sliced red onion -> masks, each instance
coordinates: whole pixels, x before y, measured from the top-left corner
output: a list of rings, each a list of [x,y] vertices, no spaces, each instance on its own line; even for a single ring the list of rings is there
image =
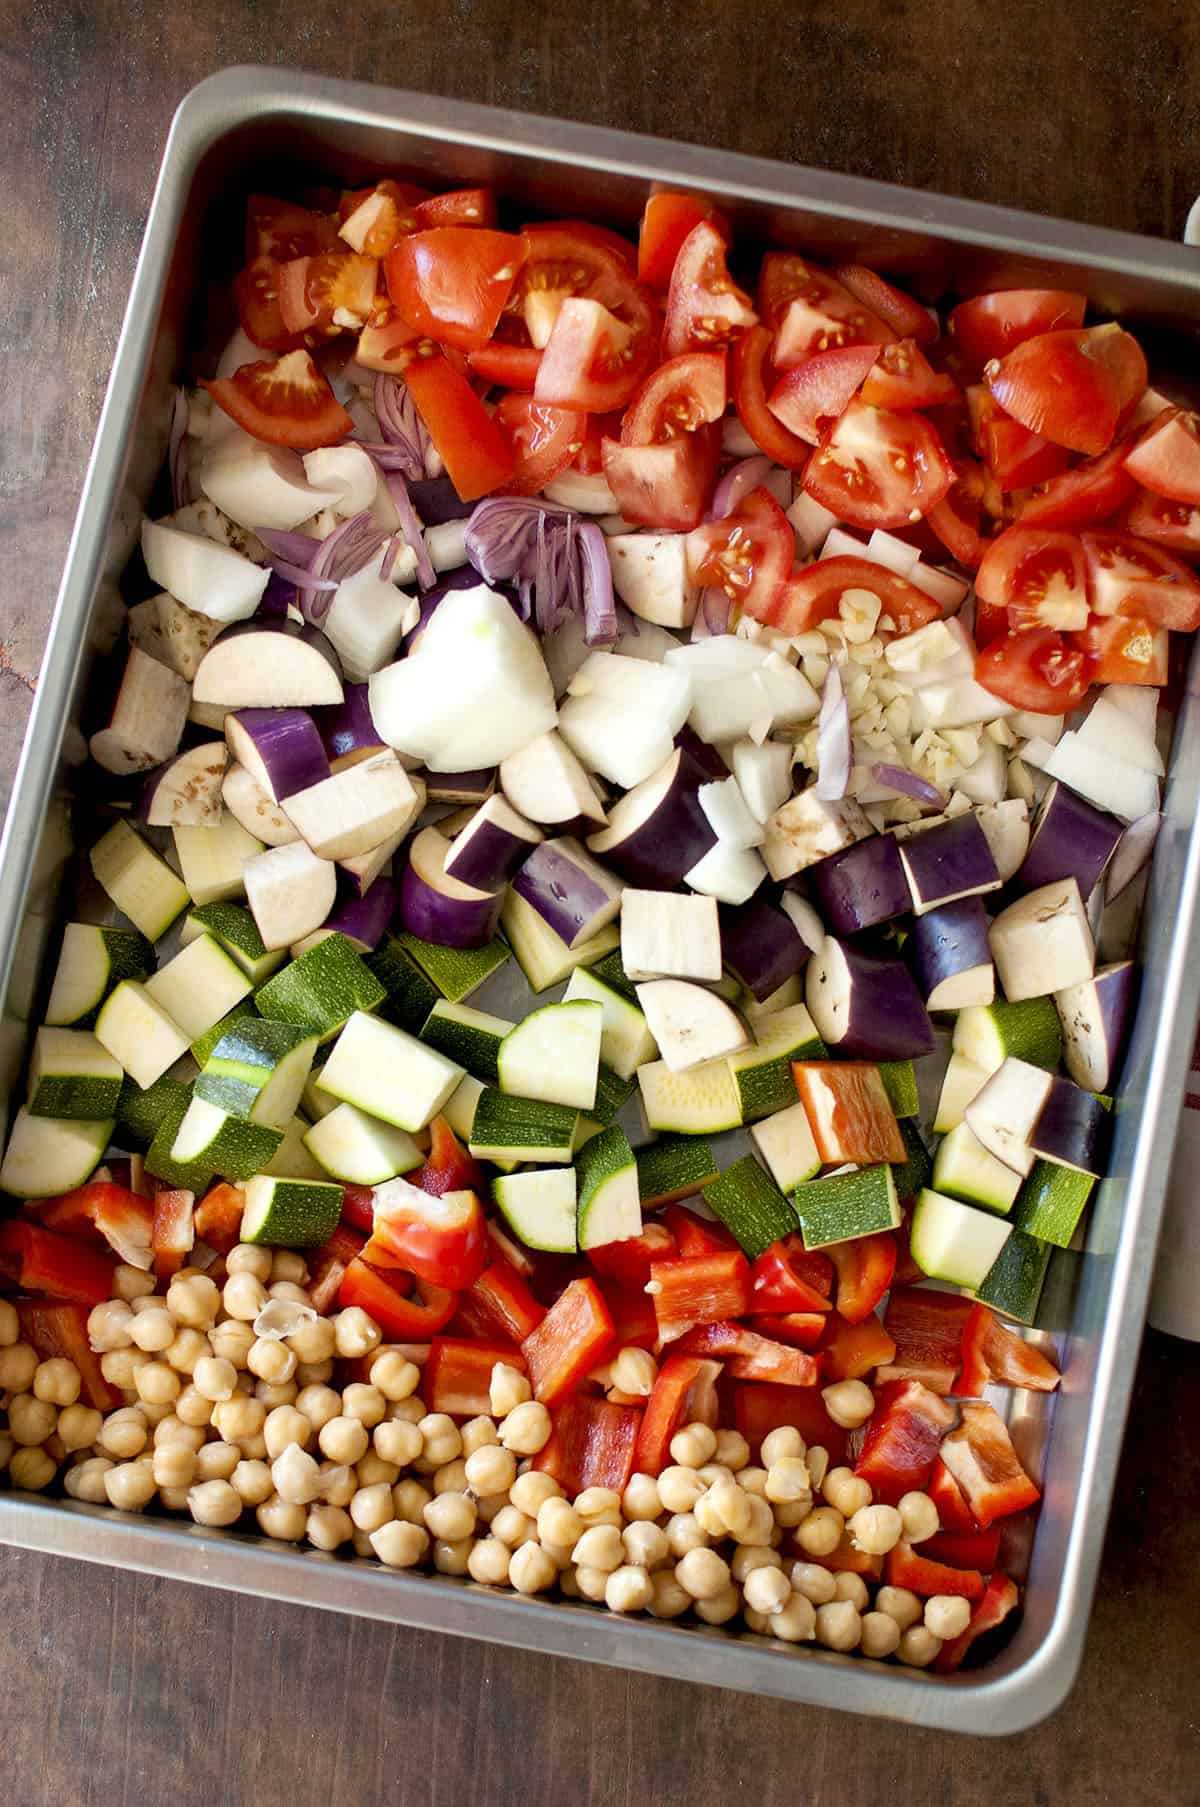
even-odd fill
[[[385,373],[377,373],[373,384],[372,401],[384,441],[409,453],[411,464],[404,474],[418,480],[425,475],[425,456],[429,436],[407,385],[395,376]]]
[[[416,557],[418,582],[421,590],[428,590],[436,583],[437,577],[424,538],[420,521],[410,498],[405,476],[400,470],[384,472],[384,479],[400,520],[400,528],[404,539]]]
[[[707,518],[711,520],[723,519],[735,512],[744,497],[761,484],[771,467],[770,459],[761,455],[746,458],[732,465],[719,480],[714,491]]]
[[[189,407],[185,390],[180,386],[174,393],[168,440],[168,463],[174,511],[189,505],[192,499],[189,471],[190,460],[186,441]]]
[[[262,530],[261,537],[271,553],[274,570],[297,584],[301,611],[309,625],[320,626],[330,607],[333,595],[341,581],[356,574],[381,552],[390,536],[375,525],[369,512],[363,511],[337,526],[324,540],[316,541],[305,535]]]
[[[691,638],[695,641],[729,633],[732,606],[726,592],[719,586],[707,586],[701,592],[700,605],[693,623]]]
[[[442,477],[409,482],[409,493],[424,525],[430,527],[461,519],[469,519],[475,507],[475,503],[462,501],[450,478]]]
[[[845,796],[852,764],[852,748],[849,711],[839,667],[831,662],[824,681],[818,724],[817,750],[818,762],[818,775],[815,789],[817,798],[823,801],[839,801]]]
[[[609,557],[603,532],[596,524],[589,522],[578,527],[577,538],[580,554],[578,565],[581,580],[586,641],[590,645],[611,645],[617,638],[618,626]]]
[[[396,888],[389,877],[378,877],[363,896],[348,895],[327,921],[326,926],[345,935],[363,952],[371,951],[379,945],[394,916],[398,900]]]
[[[946,797],[934,785],[908,769],[877,761],[870,768],[872,776],[876,782],[914,800],[940,810],[945,808]]]
[[[338,583],[332,579],[313,575],[312,566],[322,542],[303,534],[263,528],[256,530],[271,556],[271,566],[276,576],[295,587],[297,605],[303,609],[304,592],[328,592],[330,601]]]
[[[597,529],[594,539],[575,514],[559,507],[550,507],[537,498],[493,497],[480,502],[473,511],[466,537],[467,554],[472,565],[490,585],[509,580],[515,583],[523,619],[529,619],[532,611],[539,632],[550,634],[572,614],[588,614],[589,597],[600,599],[592,602],[593,615],[607,645],[616,637],[615,611],[611,595],[611,573],[601,567],[608,563],[602,534]],[[611,612],[612,632],[606,626]]]
[[[1151,812],[1139,818],[1126,829],[1119,844],[1108,871],[1105,892],[1106,901],[1111,902],[1128,887],[1150,860],[1162,821],[1161,813]]]

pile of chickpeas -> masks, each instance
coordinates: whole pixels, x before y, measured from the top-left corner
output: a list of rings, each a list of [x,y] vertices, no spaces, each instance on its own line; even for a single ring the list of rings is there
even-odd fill
[[[498,1362],[490,1377],[490,1413],[459,1423],[420,1398],[421,1368],[401,1350],[383,1347],[380,1326],[357,1306],[323,1318],[310,1305],[307,1264],[295,1251],[240,1244],[225,1258],[223,1284],[199,1269],[183,1269],[160,1294],[151,1274],[118,1266],[113,1298],[90,1313],[87,1332],[106,1379],[126,1401],[106,1415],[80,1402],[80,1372],[69,1359],[43,1359],[21,1338],[17,1311],[0,1300],[0,1398],[8,1423],[0,1433],[0,1465],[19,1489],[42,1491],[59,1476],[69,1497],[136,1513],[156,1503],[205,1527],[235,1526],[249,1514],[268,1538],[333,1551],[345,1545],[396,1570],[422,1566],[526,1594],[559,1593],[669,1621],[690,1612],[712,1626],[740,1619],[753,1632],[925,1668],[969,1622],[968,1601],[867,1584],[861,1575],[824,1567],[847,1534],[858,1551],[882,1556],[902,1539],[917,1545],[938,1531],[937,1507],[925,1492],[908,1492],[897,1506],[873,1503],[870,1485],[786,1426],[765,1437],[758,1465],[740,1433],[688,1423],[670,1441],[671,1464],[656,1477],[634,1473],[623,1490],[591,1486],[570,1500],[554,1477],[530,1465],[551,1436],[551,1416],[518,1369]],[[623,1348],[599,1375],[611,1398],[645,1399],[658,1371],[652,1354]],[[870,1388],[857,1379],[828,1386],[822,1394],[833,1421],[848,1429],[864,1424],[875,1404]],[[368,1380],[335,1386],[336,1362],[372,1358]]]

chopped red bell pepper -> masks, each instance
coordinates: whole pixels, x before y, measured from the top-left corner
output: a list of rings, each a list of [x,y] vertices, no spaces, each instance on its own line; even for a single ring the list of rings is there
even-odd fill
[[[155,1277],[161,1283],[168,1281],[184,1264],[194,1245],[194,1193],[185,1189],[162,1189],[155,1194],[153,1204],[152,1246]]]
[[[94,1305],[108,1300],[112,1296],[114,1263],[109,1255],[77,1238],[65,1236],[28,1222],[10,1220],[0,1226],[0,1264],[15,1277],[24,1290],[48,1296],[52,1300]]]
[[[94,1221],[93,1193],[112,1182],[94,1181],[54,1199],[27,1201],[24,1206],[24,1215],[38,1222],[45,1228],[63,1234],[81,1236],[90,1240],[99,1241],[100,1237]]]
[[[830,1555],[820,1558],[820,1564],[835,1573],[845,1572],[858,1574],[876,1580],[882,1576],[884,1558],[880,1555],[869,1554],[858,1549],[854,1544],[848,1532],[844,1531],[840,1543]],[[794,1547],[801,1559],[808,1560],[807,1554],[797,1542]]]
[[[665,1223],[651,1220],[645,1222],[640,1235],[589,1249],[588,1260],[600,1274],[632,1290],[642,1290],[649,1280],[651,1264],[655,1261],[674,1257],[680,1252],[674,1235]]]
[[[654,1262],[651,1268],[651,1286],[661,1342],[672,1342],[693,1326],[744,1315],[748,1311],[751,1295],[749,1262],[739,1248],[727,1251]]]
[[[335,1308],[343,1278],[351,1261],[361,1254],[366,1245],[366,1236],[343,1219],[325,1243],[314,1249],[307,1256],[310,1277],[308,1290],[314,1307],[320,1314],[327,1314]]]
[[[895,1505],[906,1491],[923,1489],[930,1475],[942,1439],[955,1419],[954,1409],[917,1380],[901,1380],[886,1384],[876,1394],[875,1410],[868,1422],[864,1445],[853,1472],[870,1483],[876,1500]]]
[[[660,1220],[674,1237],[680,1257],[691,1258],[741,1249],[729,1230],[722,1223],[703,1217],[683,1204],[671,1203],[662,1211]]]
[[[925,1490],[936,1505],[942,1532],[966,1535],[976,1534],[979,1529],[956,1479],[939,1456]]]
[[[572,1281],[533,1332],[522,1343],[535,1398],[551,1406],[564,1399],[609,1352],[614,1338],[613,1321],[596,1281],[589,1277]]]
[[[532,1468],[551,1474],[560,1484],[570,1499],[588,1487],[606,1487],[622,1492],[634,1470],[635,1450],[642,1419],[641,1409],[578,1393],[554,1408],[552,1434],[544,1448],[533,1458]]]
[[[727,1320],[695,1327],[686,1333],[678,1345],[680,1353],[712,1357],[723,1361],[730,1377],[737,1379],[806,1387],[815,1385],[819,1374],[819,1363],[805,1351],[775,1342],[740,1324]]]
[[[437,1115],[429,1125],[430,1149],[422,1166],[405,1176],[410,1183],[433,1195],[441,1195],[448,1192],[469,1191],[483,1194],[486,1189],[486,1181],[480,1166],[459,1141],[447,1120]]]
[[[818,1388],[800,1388],[759,1383],[738,1385],[734,1394],[734,1418],[736,1427],[750,1444],[753,1459],[757,1459],[763,1438],[773,1429],[788,1426],[796,1427],[807,1445],[823,1447],[828,1451],[831,1466],[843,1464],[846,1456],[847,1432],[830,1418]]]
[[[964,1397],[980,1398],[988,1382],[1040,1391],[1053,1391],[1061,1379],[1059,1371],[1045,1355],[1001,1322],[989,1307],[977,1303],[971,1309],[964,1323],[961,1340],[962,1370],[957,1390]]]
[[[55,1200],[41,1215],[41,1223],[46,1229],[77,1235],[90,1224],[123,1263],[146,1269],[151,1266],[154,1208],[152,1200],[112,1181],[93,1181]]]
[[[474,1191],[463,1190],[429,1193],[410,1184],[400,1195],[376,1193],[373,1233],[364,1258],[381,1267],[399,1266],[437,1286],[459,1291],[471,1286],[483,1271],[489,1246],[481,1201]]]
[[[902,1218],[899,1226],[894,1233],[897,1245],[897,1260],[892,1282],[893,1286],[909,1285],[921,1281],[924,1277],[923,1271],[912,1257],[910,1244],[911,1234],[912,1204],[901,1202]]]
[[[998,1557],[1001,1534],[1000,1530],[994,1528],[987,1531],[964,1532],[942,1531],[921,1543],[920,1553],[936,1561],[958,1568],[976,1569],[987,1575],[994,1569]]]
[[[394,1268],[383,1274],[359,1256],[347,1264],[338,1289],[337,1300],[342,1308],[359,1306],[376,1321],[387,1338],[401,1342],[427,1340],[444,1327],[453,1315],[457,1301],[457,1293],[433,1285]]]
[[[670,1462],[669,1445],[677,1430],[684,1424],[698,1422],[716,1425],[718,1414],[716,1383],[722,1367],[716,1360],[673,1353],[663,1362],[644,1410],[634,1453],[634,1471],[656,1476]]]
[[[631,1289],[609,1280],[600,1282],[600,1289],[613,1319],[615,1347],[635,1346],[652,1352],[658,1347],[659,1335],[653,1300],[643,1289]]]
[[[1036,1503],[1041,1498],[1040,1491],[1019,1460],[1003,1420],[989,1404],[970,1401],[962,1405],[962,1425],[942,1441],[941,1457],[959,1484],[980,1529],[986,1530],[996,1518],[1010,1515]]]
[[[240,1188],[221,1181],[208,1191],[195,1209],[194,1221],[196,1238],[206,1243],[222,1255],[227,1254],[239,1240],[241,1223],[246,1197]]]
[[[374,1187],[347,1184],[344,1188],[341,1214],[343,1221],[370,1236],[374,1227]]]
[[[485,1342],[435,1335],[431,1341],[429,1355],[422,1374],[422,1393],[429,1410],[459,1416],[473,1416],[490,1413],[490,1386],[492,1370],[498,1362],[524,1371],[526,1364],[520,1350],[511,1342]]]
[[[16,1305],[22,1338],[34,1347],[42,1361],[62,1356],[74,1363],[81,1376],[81,1397],[84,1403],[103,1412],[114,1410],[121,1402],[121,1393],[104,1379],[99,1356],[91,1348],[87,1332],[88,1306],[79,1303],[67,1302],[20,1300]]]
[[[479,1307],[489,1328],[485,1334],[509,1339],[518,1344],[524,1341],[545,1317],[547,1311],[532,1295],[523,1278],[506,1261],[498,1260],[488,1266],[460,1300],[460,1311],[469,1299]]]
[[[1002,1572],[996,1571],[990,1578],[986,1592],[975,1608],[967,1627],[959,1637],[944,1644],[933,1665],[937,1673],[951,1673],[959,1668],[974,1642],[985,1633],[996,1628],[1018,1607],[1020,1596],[1016,1584]]]
[[[790,1312],[781,1314],[754,1314],[754,1326],[762,1335],[798,1348],[811,1349],[818,1346],[827,1326],[829,1314],[822,1312]]]
[[[793,1078],[821,1160],[828,1165],[847,1163],[866,1165],[882,1162],[903,1163],[906,1158],[905,1145],[877,1065],[863,1061],[813,1062],[792,1062]]]
[[[955,1380],[959,1369],[963,1328],[972,1310],[970,1301],[958,1295],[922,1287],[892,1286],[883,1322],[896,1345],[895,1357],[879,1372],[880,1383],[904,1379],[917,1379],[934,1392],[946,1396],[955,1390]]]
[[[882,1231],[829,1246],[825,1251],[835,1266],[838,1277],[836,1302],[838,1311],[851,1323],[861,1323],[872,1313],[892,1284],[896,1259],[896,1242],[892,1231]]]
[[[828,1257],[820,1251],[807,1251],[798,1230],[774,1242],[756,1258],[751,1269],[752,1296],[751,1313],[816,1313],[830,1310],[833,1269]]]
[[[527,1281],[535,1273],[535,1264],[529,1252],[499,1223],[493,1219],[488,1219],[487,1232],[494,1256],[507,1261]]]
[[[976,1570],[954,1568],[924,1556],[902,1539],[886,1556],[886,1577],[888,1585],[908,1589],[920,1596],[947,1595],[981,1600],[986,1590],[983,1576]]]
[[[877,1316],[872,1314],[858,1323],[850,1323],[835,1310],[825,1319],[820,1344],[823,1374],[831,1381],[861,1378],[881,1364],[891,1362],[896,1350],[895,1343]]]

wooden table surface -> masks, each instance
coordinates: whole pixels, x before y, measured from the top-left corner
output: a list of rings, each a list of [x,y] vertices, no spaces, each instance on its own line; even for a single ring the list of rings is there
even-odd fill
[[[5,111],[0,140],[6,218],[0,253],[0,549],[0,778],[7,793],[161,148],[175,103],[203,75],[235,62],[277,63],[649,131],[1175,237],[1200,186],[1200,10],[1168,0],[1097,0],[1058,9],[1037,0],[842,0],[837,7],[810,0],[634,0],[520,5],[514,0],[207,0],[0,0]],[[305,1807],[310,1803],[569,1804],[866,1803],[1087,1807],[1137,1796],[1165,1806],[1200,1801],[1200,1350],[1150,1334],[1145,1347],[1082,1677],[1068,1704],[1037,1732],[1001,1742],[955,1738],[428,1635],[0,1549],[0,1752],[14,1807],[181,1803]]]

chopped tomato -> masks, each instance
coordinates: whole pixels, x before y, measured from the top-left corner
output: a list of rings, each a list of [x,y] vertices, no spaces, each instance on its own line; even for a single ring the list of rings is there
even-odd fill
[[[833,420],[841,415],[881,354],[876,346],[853,345],[818,353],[784,372],[767,397],[767,406],[790,433],[815,447]]]
[[[941,1457],[959,1485],[980,1530],[987,1530],[996,1519],[1022,1510],[1038,1502],[1041,1493],[1018,1459],[1005,1423],[990,1405],[969,1400],[962,1405],[962,1425],[945,1438],[941,1446]]]
[[[751,1299],[750,1268],[743,1253],[735,1251],[653,1262],[650,1285],[656,1289],[652,1294],[662,1342],[672,1342],[693,1326],[744,1315],[749,1309]]]
[[[977,595],[987,604],[1006,608],[1012,629],[1044,627],[1064,631],[1081,629],[1086,625],[1089,607],[1087,572],[1082,541],[1074,534],[1018,524],[1004,531],[988,546],[974,579]]]
[[[1176,552],[1192,557],[1200,557],[1200,507],[1163,497],[1139,487],[1123,518],[1125,526],[1140,537],[1166,546]]]
[[[351,217],[367,198],[381,189],[387,190],[401,209],[414,211],[419,203],[431,198],[431,191],[423,186],[397,181],[389,178],[374,185],[353,190],[342,191],[337,205],[337,218],[340,226]]]
[[[647,1220],[638,1236],[590,1248],[587,1253],[589,1262],[599,1273],[616,1281],[620,1286],[643,1290],[650,1277],[650,1268],[653,1261],[670,1258],[679,1252],[675,1237],[667,1224],[654,1220]]]
[[[658,445],[630,446],[606,437],[602,442],[602,467],[622,515],[629,522],[671,531],[690,531],[701,523],[716,482],[720,453],[720,430],[715,424]]]
[[[875,1409],[867,1424],[866,1435],[854,1473],[870,1483],[876,1500],[895,1505],[906,1491],[923,1489],[931,1474],[944,1435],[954,1423],[955,1409],[917,1380],[902,1380],[887,1383],[875,1393]]]
[[[395,1268],[383,1273],[361,1258],[354,1258],[347,1265],[338,1290],[337,1299],[341,1307],[360,1306],[378,1323],[385,1337],[398,1341],[420,1341],[429,1339],[447,1324],[455,1311],[457,1293],[420,1280]]]
[[[1042,627],[1006,634],[987,644],[976,659],[975,680],[994,695],[1020,709],[1049,714],[1067,713],[1082,701],[1092,681],[1093,662],[1089,654],[1070,644],[1053,629]]]
[[[461,500],[470,502],[503,486],[511,478],[516,462],[509,440],[484,407],[464,375],[440,352],[425,355],[419,351],[402,371],[417,408]]]
[[[981,468],[972,460],[964,459],[955,461],[955,481],[945,497],[930,511],[923,524],[931,529],[941,543],[963,567],[969,570],[978,570],[991,541],[983,532],[984,498],[987,492],[987,480]]]
[[[359,334],[355,353],[356,361],[367,369],[401,376],[413,356],[413,350],[420,337],[415,328],[402,318],[387,299],[375,306],[372,318]]]
[[[767,327],[757,326],[749,329],[739,337],[733,348],[731,376],[735,408],[743,426],[761,451],[789,470],[802,471],[811,457],[811,449],[804,439],[789,431],[770,409],[766,396],[775,383],[770,361],[772,337]]]
[[[389,296],[409,324],[436,341],[470,352],[489,343],[528,253],[528,243],[518,235],[465,226],[442,226],[403,237],[386,256],[385,273]]]
[[[798,1230],[773,1243],[756,1258],[751,1269],[752,1299],[750,1309],[752,1313],[817,1313],[830,1311],[833,1270],[827,1255],[820,1251],[807,1251]]]
[[[434,195],[418,201],[415,210],[421,228],[462,227],[492,228],[497,224],[498,210],[496,199],[492,191],[487,189],[469,189]]]
[[[553,1410],[550,1440],[532,1460],[532,1469],[553,1475],[570,1499],[589,1488],[601,1487],[623,1492],[634,1470],[635,1451],[643,1415],[638,1408],[576,1393]]]
[[[1172,409],[1157,416],[1130,451],[1126,464],[1127,473],[1148,490],[1177,502],[1200,505],[1200,416],[1190,411]]]
[[[924,1556],[910,1544],[902,1539],[887,1555],[885,1569],[888,1585],[909,1590],[923,1597],[942,1595],[981,1600],[986,1590],[983,1575],[976,1570],[955,1568]]]
[[[791,1426],[799,1431],[806,1445],[823,1447],[828,1451],[831,1468],[845,1461],[848,1434],[830,1418],[819,1388],[800,1388],[762,1383],[739,1384],[734,1391],[734,1415],[736,1427],[750,1444],[752,1460],[757,1460],[763,1438],[776,1428]]]
[[[347,251],[318,256],[297,258],[280,265],[278,279],[278,298],[282,323],[289,332],[303,335],[312,344],[347,330],[360,331],[372,317],[378,285],[378,261]]]
[[[977,1534],[979,1529],[957,1481],[939,1456],[926,1489],[937,1508],[940,1525],[943,1531],[966,1535]]]
[[[214,400],[242,429],[264,442],[307,450],[337,443],[350,432],[354,422],[337,400],[325,375],[318,368],[307,351],[294,350],[273,361],[251,363],[238,368],[231,377],[202,381]]]
[[[649,329],[650,309],[639,324],[626,324],[599,301],[588,297],[568,297],[562,301],[542,353],[534,391],[536,398],[562,406],[603,413],[622,407],[637,389],[652,355],[652,336]]]
[[[748,297],[733,283],[726,264],[726,241],[711,221],[703,220],[695,225],[681,244],[672,272],[668,289],[662,344],[663,357],[669,359],[688,351],[726,345],[742,331],[757,324],[757,316]]]
[[[1169,673],[1169,637],[1166,629],[1136,618],[1121,616],[1106,617],[1092,616],[1084,630],[1066,636],[1071,644],[1093,660],[1092,681],[1099,685],[1115,683],[1166,686]]]
[[[475,374],[489,383],[519,390],[532,391],[535,387],[542,354],[536,347],[511,344],[495,338],[484,346],[468,353],[468,363]]]
[[[204,1196],[195,1209],[194,1220],[196,1237],[224,1256],[239,1240],[240,1228],[245,1206],[245,1194],[240,1188],[225,1182],[218,1182]]]
[[[574,1390],[583,1379],[604,1357],[614,1341],[614,1324],[599,1288],[592,1278],[574,1279],[521,1346],[536,1399],[553,1407]]]
[[[726,1320],[699,1325],[688,1331],[679,1343],[679,1354],[713,1357],[722,1360],[731,1378],[805,1387],[816,1385],[820,1367],[814,1357],[802,1349],[775,1341],[736,1322]]]
[[[829,272],[791,252],[772,252],[763,257],[758,292],[759,311],[775,332],[773,358],[778,369],[786,369],[819,352],[855,344],[887,344],[898,335]]]
[[[521,1275],[506,1260],[498,1260],[487,1266],[464,1295],[460,1305],[470,1299],[488,1326],[488,1335],[499,1335],[516,1343],[524,1341],[545,1315],[545,1309],[533,1296]]]
[[[962,1392],[979,1398],[987,1382],[1045,1392],[1056,1390],[1061,1378],[1059,1371],[1043,1353],[1002,1323],[986,1305],[976,1304],[971,1310],[962,1330]]]
[[[901,338],[915,341],[919,344],[931,343],[939,337],[938,322],[925,307],[877,273],[861,265],[836,266],[834,276],[859,302]]]
[[[62,1235],[32,1223],[10,1220],[0,1225],[0,1271],[11,1271],[22,1289],[58,1300],[92,1306],[112,1297],[114,1263],[110,1255],[72,1236]]]
[[[706,424],[722,419],[727,403],[726,352],[722,351],[692,352],[665,361],[646,379],[626,409],[620,432],[621,442],[628,445],[657,444],[683,436]]]
[[[892,1286],[884,1316],[884,1327],[895,1342],[895,1354],[879,1377],[881,1382],[904,1379],[917,1379],[933,1392],[943,1396],[953,1393],[961,1362],[961,1346],[964,1327],[972,1309],[969,1301],[959,1296],[918,1286]]]
[[[997,403],[1027,429],[1069,449],[1094,457],[1108,449],[1122,412],[1146,387],[1146,362],[1136,339],[1112,322],[1100,327],[1049,332],[1027,340],[985,368],[984,379]]]
[[[1107,531],[1085,531],[1081,536],[1088,574],[1092,612],[1100,616],[1131,616],[1174,631],[1191,632],[1200,626],[1200,576],[1162,548],[1129,534]]]
[[[946,494],[954,482],[954,471],[932,426],[921,416],[872,408],[858,399],[854,399],[812,456],[804,475],[804,487],[808,494],[847,523],[869,529],[903,526],[924,517]]]
[[[120,1404],[121,1394],[104,1378],[100,1355],[92,1350],[87,1327],[89,1308],[85,1302],[16,1300],[21,1339],[32,1346],[43,1361],[62,1357],[72,1362],[79,1371],[82,1403],[104,1412],[112,1411]]]
[[[872,1313],[892,1283],[897,1255],[895,1236],[891,1231],[883,1231],[828,1246],[826,1252],[838,1273],[837,1310],[850,1323],[861,1323]]]
[[[378,1267],[398,1266],[437,1286],[460,1290],[470,1287],[483,1271],[488,1244],[481,1201],[472,1190],[450,1191],[435,1196],[413,1187],[397,1198],[378,1191],[375,1201],[373,1233],[364,1257]]]
[[[510,1342],[489,1342],[434,1335],[421,1377],[422,1395],[430,1411],[465,1417],[490,1413],[490,1382],[493,1367],[499,1362],[523,1371],[525,1362],[520,1350]]]
[[[385,178],[357,199],[356,204],[342,218],[338,233],[355,251],[372,258],[382,259],[402,237],[416,230],[419,222],[417,209],[400,184]]]
[[[989,362],[1003,358],[1023,341],[1059,329],[1082,326],[1086,305],[1085,295],[1055,290],[1010,290],[977,295],[956,306],[949,315],[945,329],[972,376],[977,376]]]
[[[487,1185],[482,1169],[462,1145],[445,1117],[438,1114],[429,1125],[430,1147],[423,1165],[405,1176],[410,1183],[431,1194],[438,1195],[450,1191],[470,1190],[483,1194]]]
[[[1106,519],[1127,502],[1136,489],[1136,481],[1126,469],[1129,446],[1119,442],[1100,458],[1082,463],[1054,478],[1021,501],[1017,512],[1020,525],[1052,528],[1077,529]]]
[[[246,266],[234,279],[233,293],[240,324],[247,337],[260,348],[277,352],[297,349],[303,342],[303,334],[290,332],[284,323],[279,301],[279,277],[282,266],[271,257],[259,257]]]
[[[509,494],[535,495],[571,464],[581,444],[586,427],[586,416],[579,412],[536,401],[532,396],[518,391],[503,395],[496,408],[494,418],[511,443],[515,459],[514,473],[505,487]]]
[[[792,1075],[822,1164],[863,1164],[904,1162],[907,1151],[877,1065],[863,1062],[792,1062]]]
[[[152,1245],[155,1276],[161,1285],[180,1270],[194,1245],[194,1193],[184,1189],[162,1189],[156,1192],[153,1202]]]
[[[879,597],[883,610],[895,624],[895,632],[903,636],[940,617],[943,611],[924,591],[873,561],[847,554],[818,560],[790,575],[769,615],[762,617],[752,605],[744,610],[789,636],[806,632],[821,621],[837,617],[841,596],[848,591],[864,589]]]
[[[663,291],[667,289],[682,244],[695,227],[709,221],[727,242],[729,237],[728,223],[712,202],[688,194],[665,191],[650,196],[644,210],[639,231],[637,273],[640,280],[652,289]]]
[[[792,1311],[778,1314],[755,1313],[755,1328],[766,1337],[804,1349],[817,1349],[825,1330],[829,1313]]]
[[[586,415],[586,427],[581,446],[574,461],[574,468],[586,474],[597,474],[603,471],[603,446],[605,438],[620,440],[622,417],[620,410],[602,415]]]
[[[730,516],[702,524],[688,535],[686,553],[689,574],[697,585],[719,587],[733,604],[759,620],[768,620],[792,565],[796,539],[786,515],[770,492],[760,486],[749,493]]]
[[[646,312],[648,296],[631,277],[632,249],[616,235],[577,221],[524,226],[522,233],[529,251],[507,306],[501,337],[518,336],[517,342],[545,345],[564,299],[585,296],[597,301],[631,325]]]
[[[951,377],[932,368],[914,339],[908,338],[882,348],[863,385],[861,399],[873,406],[901,411],[953,403],[958,395],[957,386]]]
[[[246,253],[247,263],[265,255],[282,262],[301,257],[336,251],[338,247],[336,223],[326,215],[277,198],[254,194],[248,198],[246,216]]]
[[[858,1323],[851,1323],[836,1310],[826,1317],[819,1345],[823,1375],[830,1381],[861,1378],[879,1366],[891,1362],[896,1352],[895,1343],[877,1316],[870,1313]]]
[[[687,1258],[738,1251],[740,1247],[732,1233],[720,1222],[700,1215],[683,1204],[673,1203],[662,1212],[662,1221],[675,1239],[678,1256]]]
[[[684,1423],[699,1422],[715,1426],[718,1414],[716,1384],[722,1365],[715,1360],[672,1353],[662,1362],[644,1410],[634,1453],[634,1470],[656,1477],[670,1461],[669,1445],[676,1432]]]
[[[967,396],[975,444],[991,475],[1004,491],[1019,490],[1048,481],[1066,469],[1068,458],[1067,450],[1023,426],[1004,411],[982,383],[968,387]]]
[[[1020,1596],[1016,1584],[1005,1574],[997,1570],[991,1576],[984,1597],[976,1606],[966,1629],[956,1638],[945,1643],[935,1659],[934,1668],[939,1673],[952,1673],[959,1668],[976,1639],[1000,1625],[1018,1607]]]

